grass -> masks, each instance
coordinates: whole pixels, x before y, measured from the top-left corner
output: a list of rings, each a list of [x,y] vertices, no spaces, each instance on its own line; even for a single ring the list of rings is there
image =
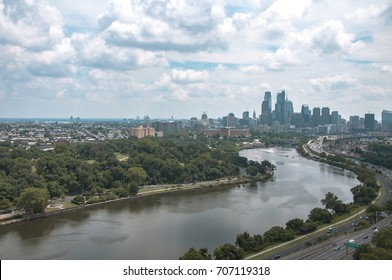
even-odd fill
[[[117,159],[117,160],[122,161],[123,161],[127,160],[129,156],[125,154],[117,153],[115,153],[115,155]]]

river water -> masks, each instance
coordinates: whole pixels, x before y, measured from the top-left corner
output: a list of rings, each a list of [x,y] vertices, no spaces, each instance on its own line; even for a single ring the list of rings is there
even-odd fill
[[[255,149],[241,151],[241,155],[257,161],[268,160],[277,166],[274,177],[270,181],[257,183],[253,186],[241,185],[221,190],[198,193],[177,193],[113,203],[73,213],[67,213],[33,221],[14,224],[0,228],[0,259],[166,259],[177,259],[191,247],[207,247],[212,255],[214,247],[228,242],[234,243],[237,234],[247,231],[252,234],[261,234],[275,225],[284,226],[287,221],[294,218],[306,219],[311,209],[322,206],[320,202],[326,192],[331,191],[345,202],[352,201],[351,187],[359,183],[352,173],[317,162],[302,158],[292,149],[273,148],[269,149]]]

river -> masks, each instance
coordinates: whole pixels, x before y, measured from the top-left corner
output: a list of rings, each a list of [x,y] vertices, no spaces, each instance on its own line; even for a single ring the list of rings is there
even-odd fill
[[[244,150],[239,154],[250,159],[260,161],[266,159],[277,166],[274,177],[266,182],[259,182],[253,186],[243,185],[201,193],[180,193],[149,197],[137,200],[129,200],[103,205],[77,212],[67,213],[46,218],[9,225],[0,228],[0,259],[76,259],[177,259],[191,247],[207,247],[212,255],[214,247],[228,242],[234,243],[237,234],[247,231],[252,234],[261,234],[275,225],[284,226],[287,221],[296,217],[306,219],[309,211],[315,207],[321,207],[320,201],[326,192],[331,191],[345,202],[352,201],[351,187],[359,183],[353,173],[300,157],[294,149],[271,148]]]

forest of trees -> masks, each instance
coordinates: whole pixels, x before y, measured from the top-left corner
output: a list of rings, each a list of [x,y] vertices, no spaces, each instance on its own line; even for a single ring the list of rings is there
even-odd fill
[[[44,189],[50,198],[58,198],[65,194],[90,196],[94,194],[104,194],[106,200],[118,197],[122,197],[137,193],[139,186],[154,184],[171,184],[213,180],[225,177],[236,176],[240,174],[240,168],[248,169],[247,173],[253,175],[265,172],[271,166],[269,162],[258,163],[252,162],[248,163],[247,159],[238,155],[239,147],[231,139],[211,140],[202,135],[195,137],[185,134],[162,138],[145,138],[141,139],[133,138],[75,145],[63,143],[57,143],[52,151],[40,151],[36,146],[32,146],[29,150],[19,147],[10,148],[9,143],[4,143],[0,147],[0,209],[8,208],[12,205],[17,206],[18,199],[26,189]],[[74,203],[82,203],[82,198],[78,197]]]
[[[370,143],[368,146],[368,150],[364,151],[358,148],[354,151],[361,155],[364,159],[366,161],[373,164],[385,167],[391,169],[392,167],[392,146],[378,143]]]

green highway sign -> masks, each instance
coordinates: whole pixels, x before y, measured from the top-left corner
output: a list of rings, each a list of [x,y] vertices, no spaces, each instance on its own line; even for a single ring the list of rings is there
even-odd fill
[[[359,244],[354,243],[350,242],[347,242],[343,244],[346,245],[348,247],[357,249],[358,248],[362,246]]]

